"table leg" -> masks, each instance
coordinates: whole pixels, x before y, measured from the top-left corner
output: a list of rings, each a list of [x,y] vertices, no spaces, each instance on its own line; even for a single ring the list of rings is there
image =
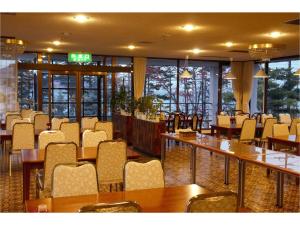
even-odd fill
[[[227,185],[229,184],[229,174],[230,164],[230,160],[229,156],[225,156],[225,164],[224,179],[224,184]]]
[[[244,206],[244,194],[245,178],[245,161],[241,160],[239,160],[238,163],[238,192],[238,206],[239,208],[243,208]]]
[[[214,132],[215,130],[213,126],[211,126],[211,136],[214,136]]]
[[[232,129],[229,128],[227,132],[227,136],[228,140],[231,140],[232,136]]]
[[[276,206],[280,208],[282,208],[283,204],[283,198],[284,182],[284,174],[281,172],[277,172],[277,177],[276,194]]]
[[[192,184],[196,184],[196,147],[192,146],[191,151],[190,164],[191,162],[191,182]]]
[[[271,140],[272,139],[268,139],[268,149],[272,150],[272,144],[273,144]],[[266,174],[267,172],[267,177],[269,177],[271,173],[271,170],[268,168],[267,167]]]
[[[165,144],[166,146],[165,141],[166,143],[166,139],[167,138],[163,137],[161,139],[161,160],[162,168],[164,168],[165,154],[166,148]]]
[[[25,163],[23,163],[23,202],[25,202],[25,200],[29,200],[29,196],[30,180],[30,171],[31,169],[29,164]]]

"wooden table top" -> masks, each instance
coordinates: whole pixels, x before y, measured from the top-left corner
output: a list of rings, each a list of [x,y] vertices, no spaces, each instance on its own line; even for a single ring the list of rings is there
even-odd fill
[[[108,203],[126,201],[136,201],[141,207],[143,212],[186,212],[186,207],[190,198],[198,194],[202,194],[210,192],[208,190],[199,186],[195,184],[181,186],[161,188],[150,189],[130,191],[120,192],[116,192],[104,193],[102,192],[97,195],[91,195],[71,197],[49,198],[44,199],[28,200],[25,203],[26,212],[37,212],[38,205],[43,204],[47,205],[48,212],[77,212],[81,207],[89,204],[102,203]]]
[[[22,149],[21,152],[21,157],[22,163],[42,163],[44,162],[45,150],[43,149],[37,150],[39,149],[32,149],[34,150],[28,149]],[[97,147],[85,147],[87,148],[79,147],[77,153],[77,159],[80,161],[88,160],[86,161],[94,160],[96,159],[97,151]],[[134,151],[129,148],[127,148],[127,157],[128,159],[132,159],[139,158],[140,154]]]
[[[286,135],[284,136],[279,136],[271,137],[267,137],[270,139],[277,140],[286,141],[299,143],[300,146],[300,135]]]
[[[178,134],[173,134],[163,133],[161,135],[167,138],[193,145],[193,146],[209,150],[216,153],[230,156],[238,159],[245,160],[252,163],[261,165],[270,168],[281,171],[298,176],[300,176],[300,157],[292,154],[275,151],[264,148],[258,147],[237,142],[237,141],[222,139],[207,135],[202,135],[204,134],[197,135],[197,138],[191,139],[180,138]]]

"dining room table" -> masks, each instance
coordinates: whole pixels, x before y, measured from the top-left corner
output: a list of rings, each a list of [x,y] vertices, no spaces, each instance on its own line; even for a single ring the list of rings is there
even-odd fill
[[[42,169],[44,166],[45,154],[45,150],[43,149],[22,149],[21,152],[21,160],[23,167],[23,201],[27,200],[29,199],[30,191],[30,175],[32,170],[37,169]],[[87,161],[94,162],[96,161],[97,151],[97,147],[79,147],[77,153],[77,160],[80,161]],[[129,147],[127,147],[127,159],[136,159],[140,157],[141,155],[135,151],[134,151]]]
[[[299,156],[300,156],[300,135],[285,135],[281,136],[268,136],[268,148],[271,149],[272,149],[274,144],[280,144],[285,146],[294,148],[296,149],[295,154]]]
[[[244,202],[245,178],[246,163],[250,163],[273,170],[277,172],[276,190],[276,204],[279,208],[283,206],[284,178],[284,174],[295,176],[298,180],[300,176],[300,157],[293,154],[286,153],[275,151],[268,149],[245,144],[232,140],[223,139],[208,135],[201,134],[197,134],[196,137],[186,138],[180,137],[180,135],[175,133],[161,133],[162,138],[161,151],[161,160],[163,167],[166,156],[166,139],[174,140],[191,146],[190,158],[191,174],[191,183],[196,183],[196,155],[197,151],[207,150],[224,156],[224,184],[229,185],[230,158],[236,159],[238,163],[238,183],[237,188],[239,207],[244,208]]]
[[[238,125],[234,123],[229,124],[231,125],[220,125],[214,124],[210,125],[211,127],[211,134],[212,136],[215,135],[215,130],[216,132],[216,136],[219,137],[220,137],[221,132],[223,132],[225,133],[228,140],[231,140],[233,134],[240,134],[242,129],[242,125]],[[264,128],[262,124],[261,123],[257,123],[256,126],[256,132],[262,132],[263,128]]]
[[[25,212],[38,212],[39,205],[46,205],[47,212],[78,212],[81,207],[92,204],[103,203],[111,203],[129,201],[133,201],[140,205],[142,212],[186,212],[187,206],[189,199],[199,194],[203,194],[210,193],[211,191],[195,184],[170,187],[147,189],[129,191],[111,192],[99,192],[98,194],[81,196],[63,197],[26,200],[25,205]]]

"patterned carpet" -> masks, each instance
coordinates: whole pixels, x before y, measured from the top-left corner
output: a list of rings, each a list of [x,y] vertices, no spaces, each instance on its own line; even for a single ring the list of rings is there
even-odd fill
[[[275,206],[276,197],[275,193],[276,177],[274,172],[268,179],[266,176],[266,171],[264,168],[249,164],[247,164],[246,172],[245,195],[245,206],[256,212],[300,212],[300,189],[295,183],[295,177],[286,176],[284,187],[284,207],[280,209]],[[231,159],[230,166],[230,185],[224,185],[224,156],[214,154],[211,156],[208,151],[203,150],[197,152],[197,176],[196,180],[197,184],[213,191],[221,191],[230,190],[236,192],[237,186],[237,161]],[[0,212],[23,212],[24,208],[22,201],[22,168],[19,157],[15,156],[13,162],[13,173],[11,178],[8,174],[8,154],[0,150]],[[184,146],[177,146],[173,144],[167,151],[165,167],[165,180],[166,186],[173,186],[186,184],[190,184],[190,166],[189,162],[190,152],[188,147]],[[31,175],[31,189],[30,198],[35,198],[35,185],[34,174]],[[148,161],[150,158],[144,155],[137,161]],[[109,187],[103,187],[103,191],[107,191]]]

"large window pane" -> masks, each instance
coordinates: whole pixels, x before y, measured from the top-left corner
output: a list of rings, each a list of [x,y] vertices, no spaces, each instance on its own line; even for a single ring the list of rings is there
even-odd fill
[[[58,103],[68,102],[68,90],[66,89],[54,89],[53,92],[53,102],[60,102]]]
[[[82,105],[82,116],[99,116],[98,109],[100,105],[99,100],[99,80],[102,77],[90,75],[85,75],[81,77],[82,83],[82,91],[81,89],[82,95],[82,101],[81,99]]]
[[[236,103],[233,92],[232,82],[233,82],[232,80],[224,79],[224,78],[230,70],[230,66],[223,66],[222,69],[222,109],[220,110],[231,113],[234,109],[235,111]]]
[[[36,82],[36,77],[37,71],[35,70],[19,70],[18,75],[18,102],[20,103],[20,107],[23,108],[29,108],[36,109],[36,101],[37,101],[35,84]]]
[[[57,104],[55,103],[53,104],[52,105],[52,113],[54,117],[68,117],[68,103]]]
[[[53,78],[53,88],[68,88],[68,75],[54,75]]]

